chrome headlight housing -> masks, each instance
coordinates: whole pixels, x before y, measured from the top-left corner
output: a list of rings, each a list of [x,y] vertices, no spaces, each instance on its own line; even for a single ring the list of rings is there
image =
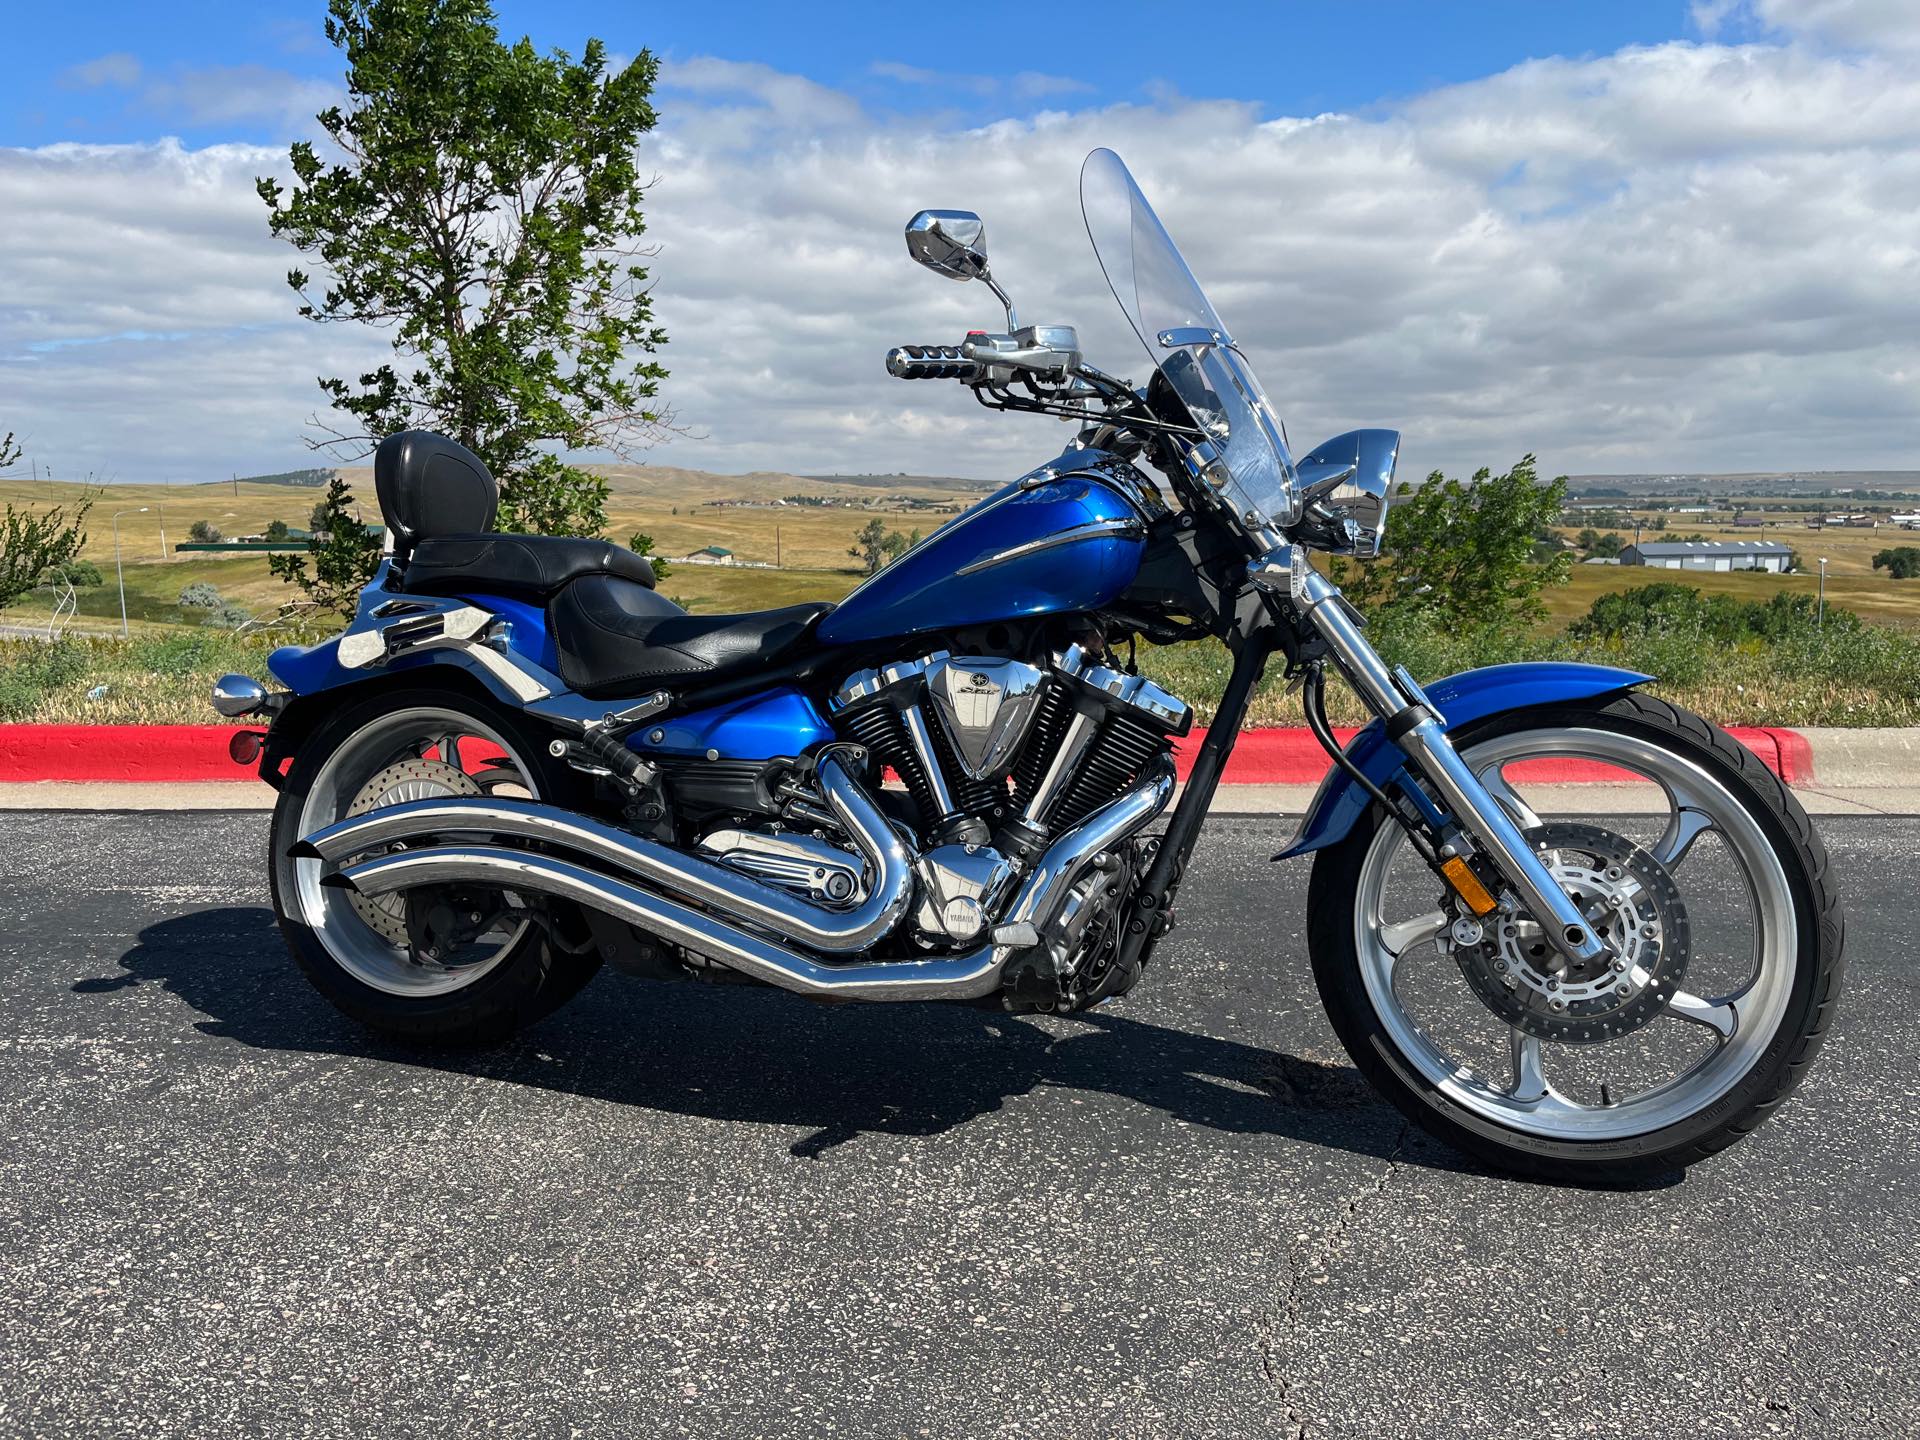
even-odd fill
[[[1399,432],[1385,429],[1366,429],[1345,433],[1318,446],[1296,465],[1304,512],[1295,533],[1302,542],[1320,550],[1367,559],[1377,556],[1383,539],[1400,438]]]

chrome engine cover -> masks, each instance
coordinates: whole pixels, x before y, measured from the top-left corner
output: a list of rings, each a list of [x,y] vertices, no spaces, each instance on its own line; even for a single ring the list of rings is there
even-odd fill
[[[1018,869],[1012,860],[993,849],[982,845],[950,844],[925,852],[914,865],[921,882],[921,897],[914,913],[914,924],[922,939],[938,943],[965,943],[978,937],[995,920]]]
[[[794,833],[732,829],[713,831],[699,841],[700,850],[732,869],[832,907],[852,907],[864,901],[868,884],[860,857],[819,837]]]
[[[1040,668],[1009,658],[942,655],[931,658],[924,675],[928,696],[953,745],[960,766],[972,779],[981,780],[1006,775],[1035,718],[1046,677]]]

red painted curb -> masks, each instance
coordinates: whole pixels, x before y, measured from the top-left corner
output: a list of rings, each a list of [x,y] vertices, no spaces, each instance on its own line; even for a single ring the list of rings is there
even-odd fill
[[[1328,759],[1309,731],[1303,728],[1274,728],[1243,731],[1228,760],[1222,784],[1317,784],[1329,767]],[[1727,732],[1756,754],[1771,771],[1790,784],[1808,783],[1813,777],[1812,747],[1798,731],[1767,727],[1734,727]],[[1512,766],[1507,774],[1514,782],[1541,784],[1620,783],[1642,778],[1601,762],[1572,758],[1524,761]],[[1206,734],[1203,728],[1176,742],[1176,763],[1181,780],[1188,777],[1194,755]],[[1336,728],[1335,736],[1344,746],[1356,731]]]
[[[240,780],[252,778],[252,769],[234,764],[227,749],[230,738],[241,727],[184,725],[0,725],[0,781],[89,781],[138,782]]]
[[[252,769],[234,764],[226,751],[237,726],[98,726],[0,725],[0,782],[64,781],[167,782],[248,779]],[[1303,728],[1275,728],[1244,731],[1227,763],[1223,784],[1316,784],[1329,764],[1310,732]],[[1814,773],[1812,749],[1806,737],[1793,729],[1740,727],[1729,732],[1790,785],[1811,782]],[[1510,772],[1515,781],[1547,784],[1616,782],[1634,777],[1605,764],[1577,759],[1525,761]],[[1184,780],[1206,731],[1196,730],[1176,744],[1176,763]],[[1343,728],[1335,733],[1344,745],[1355,732]]]

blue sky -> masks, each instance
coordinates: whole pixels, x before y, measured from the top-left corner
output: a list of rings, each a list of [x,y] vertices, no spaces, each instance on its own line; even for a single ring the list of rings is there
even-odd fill
[[[1454,4],[1398,0],[1112,6],[1100,12],[1077,6],[973,4],[963,25],[948,6],[904,4],[675,4],[517,0],[497,5],[502,32],[573,50],[590,34],[621,54],[647,47],[666,59],[706,56],[763,63],[831,86],[883,111],[975,111],[990,119],[999,98],[982,80],[1025,73],[1037,77],[1027,88],[1055,108],[1083,110],[1160,93],[1254,101],[1270,114],[1354,109],[1493,73],[1530,57],[1591,55],[1698,34],[1685,0],[1607,0],[1603,3],[1506,0]],[[182,0],[169,5],[101,0],[81,6],[23,6],[8,20],[9,48],[36,63],[10,70],[0,101],[0,143],[32,147],[54,141],[125,142],[171,133],[191,142],[280,139],[285,124],[259,115],[219,119],[218,74],[251,65],[317,80],[332,80],[339,68],[320,31],[321,5],[312,0],[240,4]],[[140,78],[130,70],[102,58],[131,56]]]
[[[732,472],[914,471],[991,478],[1017,473],[1058,451],[1058,422],[985,413],[960,388],[892,383],[879,362],[890,344],[948,339],[1000,318],[982,287],[951,285],[908,264],[899,226],[922,206],[975,208],[987,216],[996,266],[1029,320],[1076,324],[1095,364],[1145,378],[1079,223],[1076,176],[1090,148],[1116,148],[1134,169],[1302,444],[1364,424],[1402,428],[1404,467],[1462,474],[1535,452],[1547,474],[1920,467],[1920,5],[1911,0],[1519,0],[1075,7],[910,5],[502,3],[501,30],[572,50],[595,33],[618,55],[649,47],[662,57],[659,130],[641,140],[655,304],[677,431],[639,459]],[[295,254],[268,234],[254,179],[286,170],[286,144],[342,93],[339,59],[320,35],[320,0],[156,5],[106,1],[9,13],[10,68],[0,104],[0,358],[0,432],[17,431],[41,473],[180,481],[308,465],[320,376],[360,374],[388,357],[388,333],[301,322],[283,278]]]

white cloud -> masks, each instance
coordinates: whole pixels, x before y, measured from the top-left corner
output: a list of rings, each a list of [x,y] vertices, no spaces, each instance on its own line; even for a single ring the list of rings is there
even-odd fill
[[[61,84],[69,88],[86,89],[105,87],[128,88],[138,83],[143,71],[137,57],[125,52],[112,52],[73,66],[62,73],[59,78]]]
[[[151,79],[140,91],[141,104],[172,121],[207,127],[261,119],[291,129],[304,126],[320,111],[345,99],[344,88],[331,82],[298,76],[266,65],[245,64],[180,70],[168,78]]]
[[[658,179],[647,204],[671,401],[700,439],[674,443],[661,458],[722,469],[894,470],[1005,476],[1049,455],[1069,434],[1057,422],[982,412],[959,387],[888,381],[879,364],[886,347],[998,322],[991,296],[912,268],[898,226],[924,205],[971,207],[987,215],[996,265],[1029,319],[1078,323],[1095,362],[1138,375],[1145,357],[1124,331],[1081,231],[1075,195],[1080,158],[1102,143],[1126,155],[1304,444],[1357,423],[1401,425],[1409,471],[1505,462],[1532,448],[1550,470],[1912,466],[1920,432],[1920,76],[1899,52],[1858,54],[1827,33],[1820,40],[1646,47],[1588,61],[1546,60],[1416,98],[1380,115],[1264,119],[1244,104],[1185,99],[1003,120],[980,128],[866,113],[847,95],[764,66],[690,59],[664,69],[663,128],[642,147]],[[280,151],[152,146],[0,151],[0,211],[44,218],[0,233],[0,427],[31,431],[39,448],[130,476],[280,467],[296,459],[315,374],[354,372],[382,338],[296,323],[282,277],[292,254],[268,239],[251,177],[281,162]]]
[[[341,85],[258,64],[176,68],[164,76],[149,74],[134,55],[116,51],[69,68],[58,77],[63,86],[74,89],[113,89],[127,92],[133,105],[172,124],[207,127],[262,120],[288,128],[300,127],[323,109],[346,98]]]
[[[1920,50],[1920,9],[1909,0],[1696,0],[1691,9],[1695,24],[1710,37],[1737,29],[1753,29],[1811,38],[1854,50]]]

